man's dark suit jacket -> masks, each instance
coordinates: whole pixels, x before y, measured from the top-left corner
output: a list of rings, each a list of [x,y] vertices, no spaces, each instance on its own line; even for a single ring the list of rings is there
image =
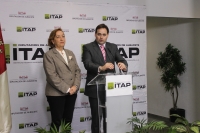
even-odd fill
[[[105,61],[104,61],[102,53],[100,48],[97,42],[95,41],[88,44],[85,44],[83,47],[83,52],[82,59],[84,66],[87,71],[87,75],[85,89],[85,93],[83,93],[87,96],[95,98],[97,97],[96,94],[97,94],[96,90],[97,90],[95,85],[88,86],[87,83],[89,83],[94,77],[98,75],[98,67],[101,66],[105,65],[105,63],[107,62],[113,63],[113,65],[116,61],[116,63],[121,62],[125,64],[128,67],[127,61],[121,56],[117,48],[117,45],[112,43],[106,42],[105,49],[106,53],[106,62]],[[107,70],[104,72],[100,72],[103,73],[115,73],[115,69],[113,70]]]

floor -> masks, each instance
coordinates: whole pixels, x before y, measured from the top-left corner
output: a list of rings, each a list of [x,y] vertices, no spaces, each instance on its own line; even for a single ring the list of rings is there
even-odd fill
[[[157,121],[163,121],[169,126],[173,125],[175,123],[171,122],[170,123],[170,119],[165,117],[159,116],[152,114],[148,114],[148,121],[154,121],[152,120]],[[150,131],[150,133],[160,133],[160,131]]]
[[[167,125],[170,125],[174,123],[170,122],[170,119],[165,117],[159,116],[152,114],[148,114],[148,121],[156,120],[160,121],[164,121]]]

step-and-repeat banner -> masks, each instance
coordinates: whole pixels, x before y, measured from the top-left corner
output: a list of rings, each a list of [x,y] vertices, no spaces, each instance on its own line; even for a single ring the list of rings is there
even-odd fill
[[[146,7],[142,6],[131,6],[94,4],[90,4],[63,2],[29,2],[1,1],[0,8],[0,20],[6,51],[6,57],[9,81],[9,87],[11,102],[12,124],[12,129],[11,133],[33,133],[35,127],[44,127],[49,128],[47,125],[51,122],[50,113],[50,109],[45,96],[45,89],[46,79],[43,68],[43,54],[50,49],[47,45],[47,40],[50,33],[53,29],[61,27],[66,35],[66,43],[65,48],[72,50],[76,56],[78,64],[81,69],[81,86],[75,106],[74,116],[72,125],[73,133],[77,133],[82,130],[90,131],[91,123],[90,105],[87,97],[83,95],[86,78],[86,71],[81,61],[82,45],[94,41],[95,37],[95,29],[98,24],[104,23],[108,26],[110,31],[108,41],[117,44],[120,53],[128,62],[129,66],[128,71],[133,73],[133,116],[141,118],[147,119],[147,93],[146,60]]]

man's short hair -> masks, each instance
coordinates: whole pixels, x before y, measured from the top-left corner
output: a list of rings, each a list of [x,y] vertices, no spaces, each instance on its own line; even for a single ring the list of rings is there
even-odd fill
[[[96,28],[95,33],[96,34],[98,29],[105,28],[107,30],[107,34],[109,34],[109,27],[108,29],[107,25],[103,24],[99,24]]]

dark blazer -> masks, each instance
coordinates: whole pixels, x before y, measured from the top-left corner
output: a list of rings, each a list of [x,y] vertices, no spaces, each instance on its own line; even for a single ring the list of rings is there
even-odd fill
[[[97,75],[98,75],[98,67],[103,65],[107,62],[114,63],[122,62],[128,67],[127,61],[121,56],[117,48],[117,45],[112,43],[106,42],[105,48],[106,54],[106,62],[104,60],[103,57],[102,53],[98,44],[96,41],[95,41],[88,44],[83,45],[83,50],[82,59],[84,66],[87,71],[87,75],[85,88],[85,92],[84,94],[90,97],[92,97],[96,98],[96,87],[95,85],[89,86],[86,84],[89,82]],[[102,73],[115,73],[115,69],[113,70],[108,70]]]
[[[67,90],[74,85],[75,85],[79,88],[80,87],[81,75],[80,73],[81,71],[77,63],[75,56],[72,51],[65,49],[64,48],[68,61],[68,66],[64,59],[60,54],[55,48],[52,48],[52,49],[45,53],[43,59],[43,66],[45,71],[46,77],[46,82],[47,80],[46,86],[46,90],[45,94],[48,96],[61,96],[66,95]]]

